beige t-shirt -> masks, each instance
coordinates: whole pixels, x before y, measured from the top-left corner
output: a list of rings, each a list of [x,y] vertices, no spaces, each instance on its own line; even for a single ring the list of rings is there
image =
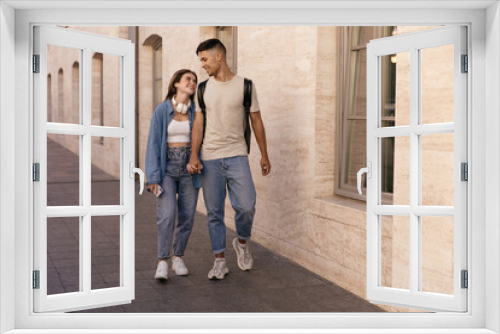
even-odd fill
[[[237,75],[228,82],[218,82],[214,77],[210,77],[206,85],[204,95],[204,100],[206,108],[206,128],[201,151],[201,156],[202,160],[212,160],[216,159],[247,155],[247,146],[244,138],[245,118],[245,110],[243,105],[244,93],[244,78]],[[250,112],[256,112],[260,111],[254,82],[252,84],[252,100]],[[201,112],[197,102],[196,104],[196,112]]]

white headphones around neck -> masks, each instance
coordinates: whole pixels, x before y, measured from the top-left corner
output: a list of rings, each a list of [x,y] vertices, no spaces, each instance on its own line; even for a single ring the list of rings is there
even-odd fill
[[[186,114],[189,108],[189,106],[185,104],[177,102],[175,99],[174,95],[172,98],[172,102],[177,111],[178,112],[182,114]]]

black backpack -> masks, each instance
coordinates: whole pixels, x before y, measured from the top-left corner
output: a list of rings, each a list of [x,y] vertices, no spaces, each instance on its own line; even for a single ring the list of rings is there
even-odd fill
[[[251,97],[252,89],[252,81],[244,77],[244,98],[243,105],[245,109],[245,115],[246,113],[245,122],[245,129],[244,133],[245,141],[247,145],[247,153],[250,154],[250,141],[251,137],[250,118]],[[205,136],[206,124],[206,108],[204,102],[204,93],[206,85],[208,80],[205,80],[198,85],[198,89],[197,96],[198,104],[203,113],[204,121],[203,133],[203,137]]]

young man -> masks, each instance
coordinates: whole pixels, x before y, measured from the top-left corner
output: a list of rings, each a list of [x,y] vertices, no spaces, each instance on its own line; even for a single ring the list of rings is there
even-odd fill
[[[193,124],[191,158],[187,168],[191,174],[202,173],[202,185],[207,214],[210,239],[215,259],[214,265],[207,275],[209,279],[223,279],[228,272],[224,253],[226,249],[226,229],[224,221],[224,212],[227,186],[232,206],[235,211],[235,223],[238,237],[233,240],[232,245],[236,252],[239,269],[246,270],[252,269],[253,261],[247,242],[250,238],[255,211],[256,193],[250,170],[244,133],[246,112],[243,105],[244,93],[244,78],[232,73],[226,62],[226,47],[217,39],[210,39],[201,43],[196,51],[203,68],[210,75],[203,96],[207,125],[204,133],[204,117],[198,104]],[[268,175],[272,169],[268,158],[265,131],[260,112],[255,86],[253,84],[250,114],[250,120],[261,154],[260,163],[263,177]],[[198,153],[202,143],[201,158],[203,165],[198,158]]]

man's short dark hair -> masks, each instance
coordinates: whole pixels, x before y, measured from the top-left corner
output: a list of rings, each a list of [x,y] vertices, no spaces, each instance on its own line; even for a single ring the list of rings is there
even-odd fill
[[[213,39],[209,39],[204,41],[199,44],[196,50],[196,54],[199,55],[199,53],[203,51],[207,51],[212,49],[216,49],[222,53],[225,58],[226,54],[226,49],[222,42],[218,39],[214,38]]]

